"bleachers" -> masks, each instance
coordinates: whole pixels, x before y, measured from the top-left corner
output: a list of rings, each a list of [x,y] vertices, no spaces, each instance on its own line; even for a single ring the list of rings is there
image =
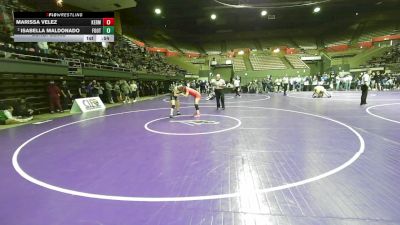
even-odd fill
[[[204,42],[203,47],[207,54],[212,55],[217,55],[221,54],[222,50],[221,49],[221,45],[217,43],[213,43],[209,42],[211,43],[205,43]]]
[[[249,40],[242,40],[240,41],[227,41],[227,50],[241,49],[245,49],[247,48],[252,49],[256,49],[256,47],[253,41]]]
[[[27,103],[29,103],[35,111],[36,114],[44,113],[49,111],[47,90],[47,86],[50,80],[60,81],[59,77],[51,75],[34,75],[12,74],[1,74],[0,77],[1,82],[0,89],[0,97],[1,101],[4,101],[10,104],[9,100],[12,99],[16,102],[20,99],[25,99]],[[73,93],[77,94],[77,87],[80,81],[76,78],[65,78],[67,81],[70,88]]]
[[[313,38],[296,38],[295,41],[301,49],[309,50],[313,49],[317,49],[317,47],[316,40]]]
[[[246,69],[245,63],[243,58],[241,57],[237,57],[233,58],[233,68],[235,72],[238,71],[245,71]]]
[[[299,55],[286,55],[285,57],[293,67],[293,68],[298,69],[309,68],[306,63],[304,63],[301,59]]]
[[[250,61],[252,66],[255,71],[258,71],[272,69],[286,69],[286,67],[279,57],[274,56],[258,55],[251,55],[250,57]]]
[[[325,39],[325,47],[330,48],[328,47],[343,45],[349,45],[351,40],[351,37],[347,35],[348,36],[334,37],[329,37]]]
[[[150,46],[152,47],[163,48],[168,49],[170,51],[176,51],[176,49],[175,48],[171,46],[166,43],[160,41],[152,40],[146,40],[145,43]]]
[[[359,38],[358,42],[365,42],[372,41],[373,38],[389,35],[393,34],[400,33],[400,32],[396,32],[396,30],[395,26],[376,27],[375,26],[373,27],[366,28]]]
[[[270,50],[272,48],[284,46],[290,47],[294,47],[293,44],[291,44],[289,40],[281,38],[277,39],[264,39],[260,40],[261,45],[263,50]]]
[[[383,67],[388,65],[389,64],[400,64],[400,44],[398,44],[388,49],[383,55],[378,57],[373,57],[370,61],[369,59],[368,63],[367,67]]]
[[[215,56],[214,58],[216,59],[218,64],[225,64],[227,60],[231,60],[231,59],[225,56]]]
[[[29,47],[25,47],[20,43],[14,43],[8,38],[3,38],[0,34],[0,57],[34,61],[67,64],[70,62],[74,62],[77,68],[94,68],[118,71],[123,71],[127,72],[134,71],[139,71],[169,75],[174,76],[185,72],[181,69],[174,65],[168,64],[165,59],[161,54],[144,54],[137,45],[131,42],[124,37],[118,36],[117,40],[111,48],[104,48],[98,43],[87,43],[83,44],[75,43],[49,43],[49,53],[38,51],[32,43],[28,43]]]
[[[182,52],[187,53],[200,53],[198,49],[195,46],[188,43],[184,43],[178,42],[176,44],[177,46]]]
[[[138,48],[139,50],[139,46],[138,46],[131,40],[127,37],[125,36],[121,36],[122,38],[121,37],[121,42],[125,43],[126,44],[132,48],[137,50]]]

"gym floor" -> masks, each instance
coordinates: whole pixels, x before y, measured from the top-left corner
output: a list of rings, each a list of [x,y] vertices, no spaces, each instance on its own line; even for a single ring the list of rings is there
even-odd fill
[[[400,154],[400,92],[370,92],[366,106],[359,106],[361,92],[333,92],[332,98],[313,99],[310,92],[296,92],[285,97],[281,94],[261,95],[244,94],[240,99],[226,94],[226,110],[216,110],[215,102],[202,100],[200,104],[201,117],[197,119],[192,116],[194,112],[193,99],[181,97],[182,116],[169,119],[169,98],[164,97],[86,114],[78,114],[38,124],[29,124],[0,131],[0,225],[133,225],[165,225],[224,224],[228,225],[291,224],[319,225],[324,224],[366,224],[381,225],[400,224],[399,166]]]

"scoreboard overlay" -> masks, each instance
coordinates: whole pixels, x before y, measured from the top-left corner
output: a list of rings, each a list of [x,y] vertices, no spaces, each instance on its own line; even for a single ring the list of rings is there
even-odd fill
[[[114,25],[115,21],[114,16],[114,12],[14,12],[14,42],[114,42]]]

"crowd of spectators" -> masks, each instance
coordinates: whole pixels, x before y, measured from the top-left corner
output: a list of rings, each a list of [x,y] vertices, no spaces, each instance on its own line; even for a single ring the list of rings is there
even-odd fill
[[[368,66],[366,67],[383,67],[389,64],[400,64],[400,44],[398,44],[388,50],[384,55],[379,57],[375,57],[369,61],[368,62]]]
[[[112,104],[117,103],[132,103],[136,102],[139,96],[155,96],[167,93],[171,82],[163,81],[137,81],[131,80],[103,81],[101,82],[96,80],[86,81],[82,80],[79,86],[74,89],[69,86],[66,80],[62,80],[61,82],[50,81],[47,90],[48,90],[50,113],[61,112],[70,108],[74,99],[78,98],[95,97],[100,97],[103,102]]]
[[[0,54],[0,56],[8,58],[17,58],[21,59],[43,61],[47,62],[66,63],[70,61],[79,62],[84,67],[123,69],[130,71],[156,74],[173,76],[176,75],[183,75],[187,72],[176,65],[167,64],[164,56],[160,53],[149,52],[144,48],[136,46],[123,36],[115,35],[116,39],[115,42],[104,46],[100,43],[64,43],[60,42],[50,43],[43,42],[35,43],[15,43],[8,35],[4,34],[0,36],[0,51],[4,54]]]
[[[139,72],[167,75],[185,74],[186,71],[175,65],[168,64],[166,61],[164,56],[160,53],[149,52],[145,48],[137,46],[131,43],[131,41],[122,36],[115,35],[115,42],[105,47],[100,43],[61,43],[61,42],[49,44],[50,50],[58,58],[63,59],[67,58],[78,59],[82,62],[94,67],[105,66],[128,69]]]
[[[111,104],[121,103],[125,104],[137,102],[138,97],[147,96],[155,96],[169,92],[169,88],[172,82],[166,81],[138,81],[130,80],[100,81],[94,80],[86,81],[82,80],[77,86],[76,83],[71,85],[69,80],[60,79],[62,80],[53,80],[49,82],[46,89],[47,91],[47,97],[49,104],[49,111],[47,112],[53,113],[57,112],[61,113],[71,108],[74,99],[78,98],[93,97],[100,97],[103,102]],[[42,111],[37,111],[29,100],[24,98],[19,98],[15,99],[10,99],[0,100],[0,112],[8,111],[1,119],[5,120],[9,119],[11,120],[3,123],[4,124],[15,123],[32,119],[33,115],[44,112]]]
[[[242,86],[244,92],[255,93],[282,92],[285,85],[287,85],[289,91],[311,91],[316,86],[321,85],[330,90],[342,91],[359,90],[361,86],[361,74],[341,73],[337,74],[333,73],[329,74],[325,73],[321,75],[319,74],[312,76],[290,76],[286,75],[281,78],[274,79],[270,76],[268,76],[263,79],[256,79],[251,81],[245,85]],[[370,88],[377,91],[400,89],[400,74],[385,73],[382,71],[368,72],[371,76],[371,84]]]
[[[287,86],[287,90],[296,92],[305,91],[312,91],[315,87],[320,85],[325,87],[328,90],[343,91],[360,90],[361,86],[361,74],[354,74],[342,72],[338,74],[333,72],[329,73],[317,74],[313,76],[303,76],[299,75],[291,76],[287,75],[280,77],[274,78],[270,75],[266,76],[265,78],[252,80],[246,83],[240,82],[241,91],[247,93],[254,93],[258,94],[265,93],[278,93],[284,91],[284,87]],[[377,90],[379,91],[400,89],[400,74],[385,73],[382,71],[370,71],[369,73],[371,77],[371,84],[370,86],[371,90]],[[181,84],[197,90],[202,93],[208,94],[213,91],[210,81],[204,80],[191,80],[193,81],[188,81]],[[233,82],[227,82],[227,88],[233,88]],[[235,79],[241,80],[240,76],[235,76]]]

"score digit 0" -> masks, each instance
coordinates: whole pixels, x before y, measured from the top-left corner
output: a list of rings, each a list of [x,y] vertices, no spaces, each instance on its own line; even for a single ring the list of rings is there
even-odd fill
[[[103,18],[103,26],[113,26],[115,21],[114,22],[114,18]]]
[[[101,33],[106,34],[114,34],[114,27],[112,26],[103,26],[103,32]]]

